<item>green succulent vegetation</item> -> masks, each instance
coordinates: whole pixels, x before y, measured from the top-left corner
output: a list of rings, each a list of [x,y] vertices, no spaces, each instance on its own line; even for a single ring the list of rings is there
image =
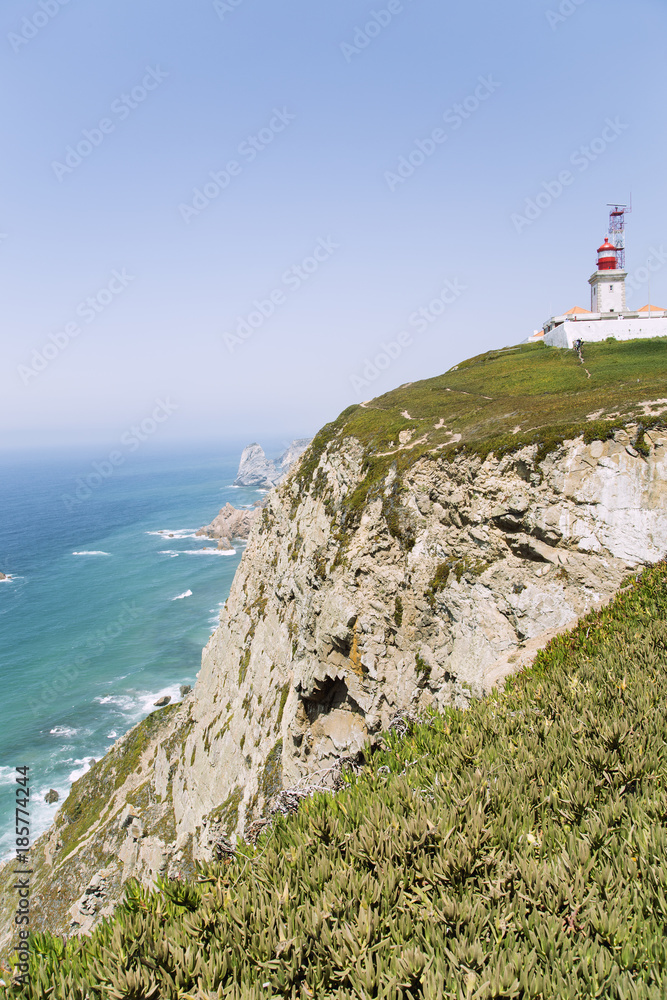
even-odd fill
[[[667,375],[667,338],[584,344],[585,367],[574,351],[532,344],[492,351],[465,361],[442,376],[404,385],[362,405],[351,406],[317,434],[290,485],[295,511],[303,492],[321,498],[334,520],[334,529],[343,548],[370,501],[381,499],[388,530],[408,551],[415,542],[409,514],[401,506],[402,480],[416,461],[422,457],[451,461],[464,454],[486,458],[491,451],[498,457],[529,445],[537,445],[537,463],[567,440],[583,435],[587,443],[607,439],[630,422],[642,421],[643,429],[635,447],[644,457],[649,453],[644,431],[667,422],[667,413],[646,418],[642,403],[663,397]],[[327,477],[319,465],[326,449],[344,451],[349,438],[355,438],[363,447],[363,479],[335,509],[327,485]],[[412,431],[410,442],[400,445],[401,431]],[[395,476],[387,488],[387,477],[393,468]]]
[[[242,843],[228,863],[199,866],[196,881],[161,881],[153,892],[132,884],[123,905],[87,939],[62,940],[39,934],[32,938],[32,985],[1,990],[0,996],[30,1000],[186,1000],[284,998],[420,998],[453,1000],[587,998],[661,1000],[667,993],[667,755],[667,562],[632,577],[610,605],[585,617],[575,629],[552,640],[527,671],[510,680],[505,689],[463,711],[452,709],[412,727],[406,736],[386,735],[384,745],[336,796],[317,795],[290,818],[280,818],[254,847]]]

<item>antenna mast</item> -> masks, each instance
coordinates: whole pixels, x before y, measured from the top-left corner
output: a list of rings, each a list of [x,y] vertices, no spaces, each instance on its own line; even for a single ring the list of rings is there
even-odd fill
[[[616,249],[617,265],[617,269],[621,270],[625,270],[625,215],[632,211],[632,206],[615,204],[610,204],[609,239]]]

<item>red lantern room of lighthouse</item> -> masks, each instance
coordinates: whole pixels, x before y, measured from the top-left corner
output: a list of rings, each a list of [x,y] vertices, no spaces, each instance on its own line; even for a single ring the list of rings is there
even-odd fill
[[[602,271],[617,270],[617,251],[615,246],[609,242],[608,236],[602,245],[598,249],[598,270]]]
[[[625,279],[628,273],[619,266],[618,259],[619,249],[607,238],[598,249],[598,263],[596,271],[589,280],[591,287],[591,312],[603,315],[608,314],[622,314],[626,308]]]

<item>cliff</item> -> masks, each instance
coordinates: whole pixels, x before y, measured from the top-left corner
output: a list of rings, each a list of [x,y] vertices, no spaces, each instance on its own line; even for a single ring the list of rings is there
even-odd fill
[[[667,372],[667,342],[601,344],[586,352],[586,370],[573,353],[533,346],[481,356],[438,378],[408,386],[347,411],[323,429],[285,481],[271,493],[253,529],[217,629],[205,649],[195,689],[182,703],[156,712],[128,734],[74,786],[52,829],[34,848],[34,929],[86,930],[113,907],[130,875],[149,883],[157,874],[189,874],[193,859],[216,856],[230,837],[258,827],[279,790],[299,783],[324,782],[338,759],[358,756],[400,710],[465,705],[528,661],[548,639],[612,595],[629,570],[662,557],[667,549],[667,439],[660,395]]]
[[[263,449],[259,444],[253,443],[247,446],[243,451],[234,485],[260,489],[270,489],[282,480],[310,443],[310,439],[295,439],[275,462],[267,458]]]

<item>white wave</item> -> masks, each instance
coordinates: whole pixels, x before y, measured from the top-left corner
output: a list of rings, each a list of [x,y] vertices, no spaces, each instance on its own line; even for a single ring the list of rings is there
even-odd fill
[[[170,697],[171,702],[176,702],[181,700],[180,691],[180,685],[174,685],[164,688],[157,692],[144,694],[140,696],[141,712],[148,713],[153,711],[155,707],[155,702],[164,697]]]
[[[173,598],[172,601],[180,600],[188,597],[193,596],[193,592],[191,590],[187,590],[187,591]]]
[[[93,757],[85,757],[81,759],[75,759],[74,763],[80,766],[69,774],[68,779],[71,784],[83,776],[89,770],[91,766],[97,759]]]
[[[208,548],[198,550],[186,550],[181,554],[196,555],[205,555],[228,556],[237,554],[235,549],[223,550]]]
[[[196,534],[199,529],[187,528],[185,529],[161,529],[157,531],[153,531],[145,532],[149,535],[163,537],[171,537],[178,539],[203,537]]]
[[[124,711],[129,710],[136,706],[136,699],[128,695],[107,695],[96,697],[94,700],[102,705],[112,705]]]
[[[107,734],[107,739],[113,740],[117,739],[118,735],[115,730],[112,730],[111,732]]]
[[[4,579],[0,580],[0,583],[4,582],[5,583],[9,583],[14,581],[15,577],[9,574],[4,575]]]
[[[173,558],[177,557],[180,553],[168,550],[164,550],[157,553],[159,554],[163,554],[168,555],[168,556]]]
[[[16,769],[14,767],[4,766],[0,766],[0,785],[11,785],[15,783],[17,775]]]
[[[49,828],[57,811],[69,794],[69,785],[63,785],[55,783],[36,791],[32,789],[30,798],[31,802],[30,811],[31,840],[32,842]],[[0,836],[0,863],[15,857],[14,832],[9,832]],[[49,804],[45,802],[45,795],[53,787],[59,794],[58,802]]]
[[[102,551],[78,551],[71,554],[77,556],[110,556],[110,553]]]
[[[173,685],[154,692],[140,691],[132,694],[99,696],[94,699],[98,704],[112,706],[117,709],[132,723],[138,721],[145,715],[154,710],[156,701],[165,696],[169,696],[172,702],[180,700],[180,685]]]
[[[53,728],[49,731],[51,735],[66,737],[72,737],[76,735],[78,731],[77,729],[66,726],[57,726]]]

